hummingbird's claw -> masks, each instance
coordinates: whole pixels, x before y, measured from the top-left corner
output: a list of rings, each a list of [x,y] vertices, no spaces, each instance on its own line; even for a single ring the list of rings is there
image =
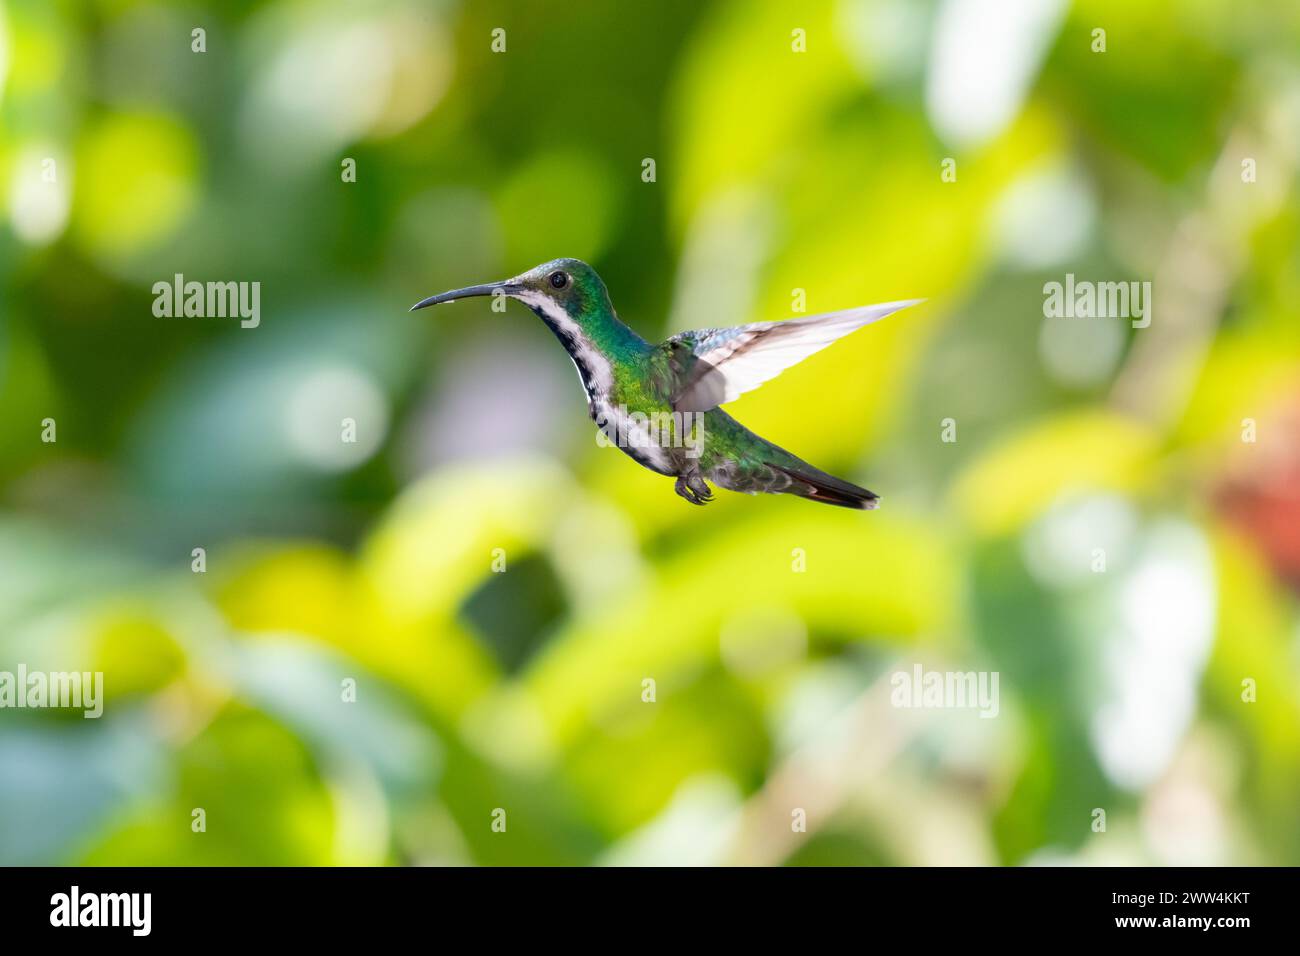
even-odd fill
[[[679,475],[675,484],[675,492],[692,504],[703,506],[714,498],[710,488],[698,474],[690,475]]]

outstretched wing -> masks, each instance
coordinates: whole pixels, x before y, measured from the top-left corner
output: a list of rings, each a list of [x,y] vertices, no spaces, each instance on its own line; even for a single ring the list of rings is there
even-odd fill
[[[682,332],[668,339],[663,346],[668,351],[674,378],[672,400],[675,410],[702,412],[735,399],[854,330],[924,300],[914,299],[874,305],[784,321],[756,323],[736,327]]]

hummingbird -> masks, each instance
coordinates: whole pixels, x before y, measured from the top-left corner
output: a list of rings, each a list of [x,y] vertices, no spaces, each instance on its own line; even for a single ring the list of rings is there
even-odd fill
[[[862,510],[876,509],[880,498],[875,493],[821,470],[750,431],[719,407],[765,382],[848,333],[923,300],[905,300],[780,321],[681,332],[656,345],[645,340],[618,318],[603,280],[591,266],[574,258],[558,258],[501,282],[474,285],[430,296],[411,306],[411,311],[478,296],[503,296],[520,301],[543,321],[570,356],[586,394],[589,414],[605,437],[645,468],[675,479],[675,492],[691,504],[704,505],[714,497],[708,482],[733,492],[791,494],[816,502]]]

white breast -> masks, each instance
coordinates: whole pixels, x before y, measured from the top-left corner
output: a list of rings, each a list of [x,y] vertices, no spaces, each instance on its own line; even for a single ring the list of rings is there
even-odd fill
[[[615,443],[626,454],[642,465],[664,475],[676,475],[679,471],[669,451],[653,442],[648,422],[639,422],[629,418],[621,407],[613,405],[603,397],[590,403],[590,409],[593,419],[611,441]]]
[[[639,463],[662,474],[675,475],[677,470],[669,453],[649,440],[649,427],[629,419],[610,399],[613,381],[613,374],[608,358],[594,345],[581,327],[562,309],[546,296],[531,290],[518,293],[519,300],[536,310],[569,340],[570,356],[587,393],[590,415],[600,428],[602,422],[607,436],[623,451]],[[634,432],[647,437],[636,445],[620,438]]]

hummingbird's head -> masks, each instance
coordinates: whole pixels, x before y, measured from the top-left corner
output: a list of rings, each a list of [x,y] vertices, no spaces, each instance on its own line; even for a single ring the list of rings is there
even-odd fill
[[[608,295],[603,282],[592,267],[578,259],[560,258],[542,264],[517,276],[499,282],[476,285],[431,296],[415,304],[410,311],[469,297],[501,295],[521,301],[545,319],[558,319],[561,313],[575,320],[598,311],[610,309]]]

